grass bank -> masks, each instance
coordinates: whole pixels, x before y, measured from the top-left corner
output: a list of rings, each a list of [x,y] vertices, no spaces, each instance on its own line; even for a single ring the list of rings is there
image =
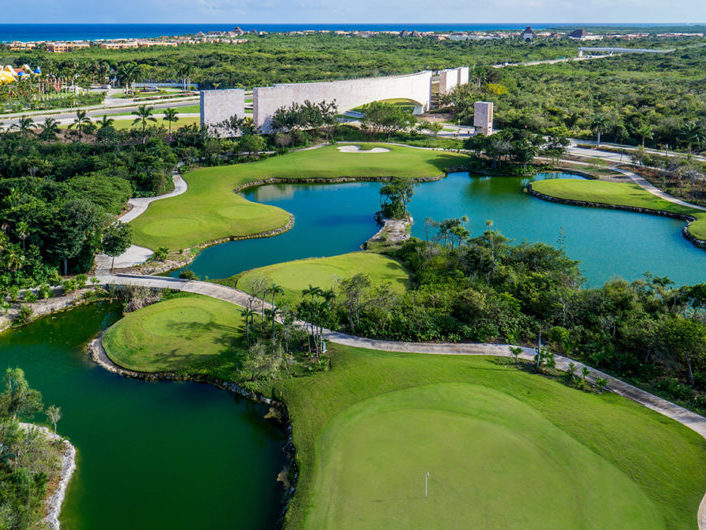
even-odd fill
[[[706,442],[692,430],[615,394],[589,394],[566,386],[554,380],[531,374],[487,357],[400,354],[330,345],[331,370],[258,384],[263,395],[276,395],[288,406],[300,477],[287,517],[290,528],[353,527],[407,527],[420,524],[439,527],[476,526],[540,528],[693,528],[697,509],[706,486]],[[234,381],[243,332],[238,308],[217,300],[191,295],[167,300],[128,315],[108,331],[103,342],[112,360],[130,369],[148,371],[174,370],[186,375],[207,375]],[[429,497],[424,496],[424,473],[431,473]]]
[[[408,527],[412,525],[443,527],[472,526],[537,528],[692,528],[706,483],[706,472],[701,464],[706,456],[706,442],[693,431],[615,394],[587,394],[545,378],[501,365],[492,358],[399,354],[335,346],[331,371],[279,383],[276,390],[288,406],[301,475],[288,515],[291,528],[339,526],[370,527]],[[429,498],[424,498],[424,473],[431,472]]]
[[[664,211],[679,215],[688,215],[697,218],[688,228],[689,232],[697,239],[706,240],[706,212],[683,206],[667,201],[648,192],[635,183],[612,182],[593,180],[556,179],[540,181],[532,183],[533,191],[560,199],[588,202],[603,205],[613,205],[640,208],[656,211]]]
[[[394,290],[400,292],[406,289],[408,274],[399,262],[387,256],[370,252],[355,252],[332,257],[304,259],[253,269],[216,282],[252,293],[253,282],[260,278],[266,278],[269,284],[274,283],[283,287],[284,293],[280,300],[296,305],[302,298],[302,291],[311,285],[326,289],[333,288],[339,280],[348,278],[358,273],[368,274],[374,286],[388,281]]]
[[[191,374],[202,373],[229,380],[242,350],[239,344],[243,323],[239,309],[230,303],[198,295],[182,295],[149,306],[127,315],[104,334],[103,344],[111,360],[123,368],[141,372],[161,372],[166,371]]]
[[[212,241],[234,237],[247,237],[281,228],[289,222],[289,214],[283,210],[272,206],[250,202],[232,191],[250,183],[270,178],[291,179],[335,179],[339,177],[374,178],[394,177],[427,178],[438,176],[449,168],[463,165],[466,160],[465,155],[385,145],[391,152],[372,155],[367,153],[342,153],[334,146],[296,152],[251,163],[204,168],[189,173],[184,176],[189,185],[188,191],[182,195],[152,203],[144,214],[132,222],[135,244],[155,249],[163,246],[175,250],[191,247]]]

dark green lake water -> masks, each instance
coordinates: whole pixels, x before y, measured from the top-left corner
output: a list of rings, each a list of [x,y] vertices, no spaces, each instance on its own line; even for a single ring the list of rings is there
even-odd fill
[[[71,482],[62,513],[62,529],[183,529],[270,528],[277,522],[281,509],[282,487],[275,482],[276,475],[284,466],[284,433],[263,419],[266,408],[207,385],[192,383],[151,383],[123,378],[109,373],[92,363],[84,349],[86,342],[119,317],[117,307],[102,303],[83,307],[40,320],[26,327],[0,335],[0,371],[14,365],[24,369],[31,385],[41,391],[46,403],[61,406],[64,416],[58,427],[59,434],[69,437],[78,450],[78,469]]]
[[[410,209],[415,221],[412,232],[416,237],[424,238],[424,218],[439,220],[466,215],[470,218],[468,226],[474,236],[485,230],[485,220],[492,219],[497,229],[515,241],[545,242],[555,246],[563,230],[566,253],[572,258],[581,261],[581,268],[590,286],[597,286],[614,277],[636,280],[645,272],[669,277],[678,285],[706,282],[706,251],[696,248],[682,237],[682,221],[662,217],[603,209],[583,208],[546,202],[527,195],[522,190],[529,181],[546,178],[578,178],[574,175],[558,174],[539,175],[531,179],[508,177],[471,177],[465,173],[454,173],[442,181],[417,185]],[[371,216],[379,209],[379,183],[348,183],[331,185],[314,185],[300,184],[263,186],[249,191],[244,196],[250,200],[278,206],[296,215],[293,230],[275,237],[226,243],[205,249],[189,267],[201,277],[222,278],[253,268],[300,258],[330,256],[355,250],[378,229]]]

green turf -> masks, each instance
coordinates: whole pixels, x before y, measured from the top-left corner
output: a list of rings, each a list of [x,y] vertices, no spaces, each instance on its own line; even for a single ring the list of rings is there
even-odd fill
[[[266,177],[293,178],[330,178],[342,176],[377,178],[393,176],[406,177],[431,177],[441,175],[444,169],[465,164],[465,155],[395,146],[384,144],[392,151],[373,156],[354,153],[342,153],[334,146],[296,152],[251,163],[202,168],[184,176],[189,185],[188,191],[180,196],[153,202],[144,214],[132,222],[135,244],[155,249],[162,246],[175,250],[191,247],[210,241],[237,236],[248,236],[282,227],[288,223],[289,213],[275,207],[251,202],[232,192],[235,187]]]
[[[697,220],[689,226],[689,232],[698,239],[706,240],[706,212],[701,211],[669,202],[650,193],[634,183],[611,182],[594,180],[552,179],[532,183],[532,188],[536,191],[553,197],[605,204],[639,207],[654,210],[661,210],[681,214],[693,215]]]
[[[125,368],[141,372],[180,371],[188,368],[191,373],[204,369],[222,375],[219,370],[232,369],[236,355],[241,350],[238,346],[243,324],[238,307],[226,302],[198,295],[190,295],[162,301],[127,315],[108,330],[103,339],[106,352],[112,361]]]
[[[484,357],[399,354],[329,345],[333,363],[330,371],[260,385],[263,394],[279,396],[288,406],[300,475],[295,496],[287,515],[290,528],[484,527],[489,528],[694,528],[698,505],[706,487],[706,441],[690,429],[615,394],[589,394]],[[103,341],[110,357],[121,366],[144,371],[171,370],[186,374],[203,374],[235,380],[235,362],[242,336],[242,324],[237,306],[193,294],[164,301],[130,314],[109,329]],[[431,474],[429,498],[423,498],[423,477],[428,470]]]
[[[333,368],[328,372],[281,382],[275,392],[285,401],[291,418],[300,474],[297,491],[287,516],[290,528],[358,528],[421,527],[450,528],[695,528],[696,512],[706,486],[706,442],[693,431],[615,394],[592,395],[573,389],[552,380],[504,366],[489,358],[388,353],[334,346]],[[424,472],[431,472],[429,499],[423,498]]]
[[[337,282],[358,273],[368,274],[374,285],[389,282],[395,291],[404,291],[409,277],[402,265],[394,259],[379,254],[366,252],[355,252],[342,255],[324,258],[315,258],[292,261],[250,270],[218,282],[225,285],[234,286],[247,292],[252,292],[252,283],[258,278],[267,278],[268,284],[273,283],[282,286],[285,292],[280,301],[296,304],[302,299],[302,291],[311,285],[326,289],[334,288]]]

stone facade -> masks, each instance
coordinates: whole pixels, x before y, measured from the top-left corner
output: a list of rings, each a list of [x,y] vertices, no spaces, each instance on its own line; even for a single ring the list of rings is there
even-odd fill
[[[426,112],[429,108],[431,96],[431,71],[423,71],[416,74],[356,79],[339,81],[287,84],[280,84],[269,87],[258,87],[253,90],[254,122],[266,133],[271,131],[271,117],[278,108],[296,103],[303,103],[308,100],[314,103],[335,101],[339,112],[343,113],[359,106],[376,101],[388,99],[403,98],[414,101],[418,106],[414,113]]]
[[[439,94],[443,95],[452,91],[454,87],[468,83],[469,79],[469,67],[459,67],[457,68],[443,70],[439,72]]]
[[[474,125],[476,132],[487,136],[493,133],[493,110],[494,104],[491,102],[483,102],[479,101],[474,103]]]
[[[206,125],[214,131],[218,135],[222,135],[226,132],[217,127],[217,124],[235,115],[241,118],[245,116],[245,91],[242,89],[226,89],[224,90],[209,90],[200,92],[200,116],[201,126]]]

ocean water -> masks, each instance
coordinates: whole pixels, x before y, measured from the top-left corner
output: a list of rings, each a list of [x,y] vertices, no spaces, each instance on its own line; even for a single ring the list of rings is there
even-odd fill
[[[245,30],[255,30],[271,32],[284,32],[308,29],[315,30],[337,30],[350,31],[354,30],[389,31],[415,30],[420,31],[478,31],[501,30],[520,30],[525,28],[527,24],[516,24],[500,23],[496,24],[440,23],[426,24],[422,23],[382,24],[242,24],[235,21],[222,24],[43,24],[0,24],[0,42],[48,40],[88,40],[130,38],[147,38],[188,34],[200,32],[232,30],[236,25]],[[541,29],[549,27],[579,27],[581,24],[532,24],[533,29]],[[645,27],[658,25],[640,25],[620,24],[620,27]],[[609,26],[604,24],[591,24],[591,26]]]

